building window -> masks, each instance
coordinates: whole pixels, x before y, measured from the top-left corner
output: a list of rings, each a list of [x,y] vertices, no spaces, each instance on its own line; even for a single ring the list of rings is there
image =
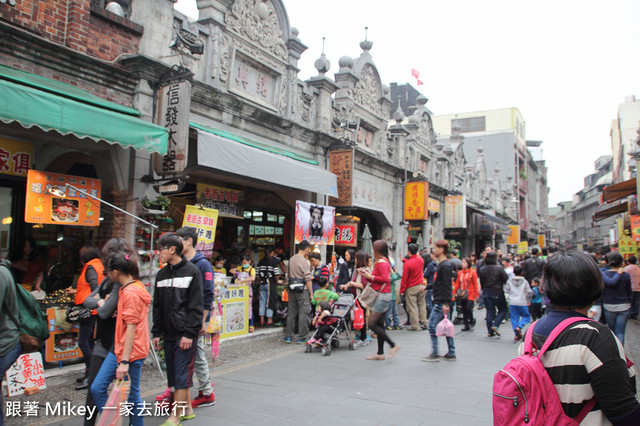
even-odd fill
[[[474,117],[457,119],[453,119],[451,123],[452,129],[456,127],[460,128],[460,133],[484,131],[486,131],[486,119],[483,115],[479,117]]]
[[[428,161],[425,157],[421,157],[420,160],[419,167],[419,171],[426,175],[428,168]]]

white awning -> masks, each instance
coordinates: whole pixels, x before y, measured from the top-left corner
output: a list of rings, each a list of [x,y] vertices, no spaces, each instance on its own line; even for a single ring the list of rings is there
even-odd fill
[[[293,159],[302,156],[288,151],[273,149],[261,143],[191,122],[191,126],[196,128],[198,134],[197,151],[197,165],[252,178],[288,187],[338,197],[336,175],[322,168],[314,161]]]

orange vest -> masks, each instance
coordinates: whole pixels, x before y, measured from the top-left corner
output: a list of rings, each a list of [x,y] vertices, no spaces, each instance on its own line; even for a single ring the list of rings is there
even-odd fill
[[[104,279],[104,267],[99,258],[91,260],[85,264],[82,270],[78,279],[76,291],[75,300],[74,300],[76,305],[81,305],[84,301],[92,292],[90,285],[86,280],[85,277],[86,270],[88,266],[92,266],[95,270],[97,274],[98,278],[98,286]],[[95,314],[97,313],[94,309],[91,314]]]

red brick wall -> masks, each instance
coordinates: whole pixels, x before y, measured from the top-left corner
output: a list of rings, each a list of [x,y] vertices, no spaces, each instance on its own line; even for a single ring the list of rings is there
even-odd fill
[[[91,11],[91,0],[19,0],[16,5],[12,7],[5,4],[0,4],[0,20],[7,21],[39,35],[55,43],[64,45],[78,52],[107,61],[113,61],[119,55],[123,53],[136,53],[142,31],[142,27],[127,20],[118,17],[105,11]]]

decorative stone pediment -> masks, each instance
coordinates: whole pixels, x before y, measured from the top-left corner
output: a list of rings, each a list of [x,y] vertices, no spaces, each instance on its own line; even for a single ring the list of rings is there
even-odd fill
[[[283,37],[283,32],[281,28],[279,19],[273,4],[268,0],[236,0],[225,16],[225,21],[231,31],[257,44],[262,48],[282,60],[288,60],[288,50]]]
[[[380,79],[377,73],[371,65],[365,65],[362,69],[358,81],[355,86],[353,95],[354,101],[364,108],[378,115],[381,115],[381,106],[379,101],[382,96],[382,93]]]

